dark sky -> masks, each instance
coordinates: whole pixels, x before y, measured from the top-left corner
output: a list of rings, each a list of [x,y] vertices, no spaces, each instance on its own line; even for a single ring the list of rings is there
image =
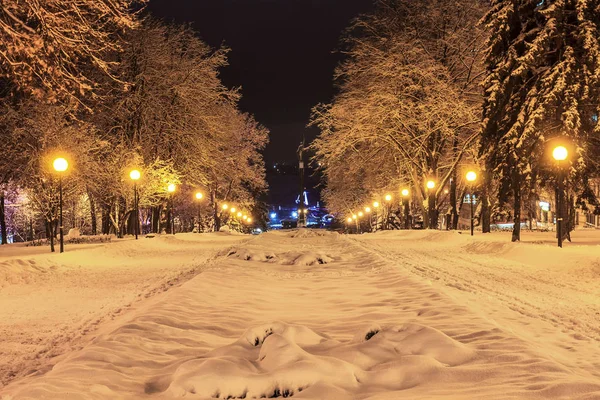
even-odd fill
[[[241,86],[243,97],[240,105],[242,110],[254,114],[258,121],[271,130],[271,141],[265,153],[266,162],[283,161],[295,161],[295,153],[304,131],[310,141],[318,130],[304,128],[308,122],[311,108],[318,103],[329,101],[333,93],[332,73],[341,56],[331,53],[338,47],[340,35],[354,17],[372,9],[372,0],[150,0],[149,9],[154,15],[167,21],[191,22],[201,38],[214,48],[224,43],[231,48],[229,67],[222,71],[222,79],[228,87]]]

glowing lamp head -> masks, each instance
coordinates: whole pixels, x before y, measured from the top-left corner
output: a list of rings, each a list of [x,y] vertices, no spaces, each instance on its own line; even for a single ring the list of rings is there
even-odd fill
[[[171,183],[171,184],[168,185],[167,189],[169,193],[171,193],[175,192],[176,188],[176,185]]]
[[[226,204],[223,204],[222,207],[223,210],[226,210],[230,207]]]
[[[243,216],[242,212],[238,212],[237,215],[237,217],[241,218]]]
[[[378,208],[379,206],[379,202],[375,201],[373,204],[373,206],[374,208]]]
[[[136,181],[140,179],[141,178],[141,174],[139,170],[132,170],[129,175],[132,180]]]
[[[401,193],[403,197],[407,197],[409,194],[409,190],[407,189],[403,189],[401,192]]]
[[[308,210],[307,209],[303,209],[303,213],[306,214],[308,213]]]
[[[356,220],[357,219],[357,215],[355,214],[353,214],[352,217],[353,220]]]
[[[388,202],[392,200],[392,196],[389,194],[388,193],[385,197],[385,200]]]
[[[363,217],[363,215],[364,215],[362,211],[360,212],[358,212],[358,217]]]
[[[247,220],[249,218],[245,215],[243,215],[242,218],[243,220]]]
[[[467,181],[472,182],[474,182],[477,178],[477,176],[476,172],[472,171],[468,171],[470,172],[467,172],[466,177]]]
[[[201,200],[203,198],[203,194],[201,192],[197,192],[195,195],[195,197],[197,200]]]
[[[552,154],[553,154],[553,158],[558,161],[563,161],[567,159],[568,155],[568,150],[563,146],[558,146],[556,147],[555,147]]]
[[[292,211],[292,217],[296,218],[297,216],[298,218],[298,214],[295,210],[293,213]]]
[[[53,165],[54,169],[58,172],[65,172],[68,168],[69,165],[67,160],[64,158],[58,158],[54,160]]]
[[[236,212],[236,208],[235,207],[231,207],[230,210],[231,213],[235,213]]]
[[[275,219],[277,216],[277,214],[275,213],[271,213],[270,215],[271,219]]]
[[[370,207],[366,207],[365,210],[366,213],[370,213],[371,212],[371,208]]]
[[[348,217],[347,220],[348,223],[352,223],[353,221],[352,217]]]
[[[435,182],[432,180],[430,180],[426,183],[426,187],[429,189],[433,189],[435,186]]]

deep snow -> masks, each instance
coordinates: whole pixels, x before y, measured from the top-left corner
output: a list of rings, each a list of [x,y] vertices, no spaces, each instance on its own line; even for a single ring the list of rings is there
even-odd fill
[[[80,347],[71,345],[49,372],[16,380],[0,391],[5,399],[223,398],[284,397],[323,399],[537,398],[600,399],[600,350],[598,344],[599,281],[600,234],[593,232],[587,246],[570,245],[561,250],[544,243],[550,233],[531,243],[510,244],[502,234],[470,237],[452,232],[388,232],[350,237],[319,231],[270,232],[255,238],[212,235],[186,235],[148,240],[140,251],[135,250],[141,242],[114,243],[70,253],[72,265],[54,255],[35,261],[44,269],[50,261],[56,268],[49,275],[70,276],[77,262],[82,265],[78,280],[69,281],[90,290],[95,284],[110,297],[123,278],[136,298],[146,285],[182,271],[195,271],[179,279],[189,281],[131,305],[112,319],[104,317],[93,330],[79,339]],[[41,304],[31,291],[18,295],[17,290],[35,289],[52,291],[56,313],[77,314],[87,303],[61,300],[61,292],[37,278],[30,283],[18,280],[4,285],[0,303],[4,313],[8,302],[5,289],[13,290],[25,318]],[[17,335],[16,312],[3,319],[3,331]],[[27,332],[43,317],[22,320]],[[13,256],[11,265],[26,259]],[[113,273],[112,267],[130,260]],[[93,274],[95,268],[106,273]]]

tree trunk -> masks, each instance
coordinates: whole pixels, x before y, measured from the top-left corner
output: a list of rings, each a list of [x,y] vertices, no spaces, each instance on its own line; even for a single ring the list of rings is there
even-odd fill
[[[107,205],[102,205],[101,210],[101,233],[105,235],[106,235],[110,234],[111,222],[110,217],[111,207]]]
[[[214,226],[214,230],[215,232],[219,232],[220,231],[221,223],[219,216],[219,212],[218,205],[216,201],[216,196],[215,192],[211,192],[211,200],[213,207]]]
[[[45,222],[46,230],[46,235],[50,242],[50,246],[51,252],[55,252],[54,241],[53,222],[54,221],[48,221],[47,218]]]
[[[93,235],[97,235],[97,228],[96,211],[95,202],[93,197],[91,193],[90,194],[88,190],[88,197],[90,205],[91,230],[91,234]]]
[[[520,241],[521,227],[521,199],[521,191],[520,178],[516,172],[513,176],[513,183],[514,187],[513,191],[514,195],[514,225],[512,235],[512,242]]]
[[[450,181],[450,192],[451,214],[451,224],[450,229],[454,230],[458,230],[458,223],[459,217],[457,207],[457,198],[456,175],[456,171],[455,171]]]
[[[156,234],[160,233],[160,223],[161,219],[162,207],[158,206],[156,206],[151,208],[151,231]]]
[[[491,233],[491,211],[489,195],[491,187],[491,179],[490,175],[487,171],[483,171],[483,181],[482,188],[480,196],[481,208],[481,214],[480,219],[481,221],[482,233]]]
[[[5,202],[4,191],[0,191],[0,228],[1,244],[7,244],[7,230],[6,223],[5,206]]]
[[[437,227],[437,211],[435,206],[436,200],[436,196],[434,191],[432,190],[431,189],[428,198],[428,228],[431,229],[436,229]]]
[[[172,234],[172,209],[172,205],[171,200],[167,200],[166,217],[166,233],[168,234]]]

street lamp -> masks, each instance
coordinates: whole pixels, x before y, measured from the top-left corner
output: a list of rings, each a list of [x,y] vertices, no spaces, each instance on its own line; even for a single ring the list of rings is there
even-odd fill
[[[139,204],[137,186],[137,181],[141,178],[141,174],[139,170],[134,169],[130,172],[129,177],[133,180],[134,186],[134,197],[135,219],[135,223],[134,227],[135,239],[138,240],[139,228]]]
[[[173,235],[175,235],[174,211],[174,200],[173,200],[175,189],[176,191],[176,185],[172,183],[167,186],[167,190],[170,194],[170,215],[170,221],[168,221],[170,225],[172,232]]]
[[[203,197],[203,193],[199,192],[196,192],[195,197],[198,202],[198,233],[201,233],[201,202],[204,196]]]
[[[554,159],[557,161],[558,175],[558,182],[557,211],[557,233],[558,247],[562,247],[563,213],[563,209],[564,197],[563,199],[564,191],[564,180],[563,173],[561,165],[561,161],[565,161],[568,156],[568,151],[566,147],[560,145],[555,147],[552,154]]]
[[[437,227],[437,221],[435,221],[435,193],[434,189],[436,185],[435,181],[429,179],[426,184],[428,191],[428,209],[429,219],[428,228],[431,229]]]
[[[409,194],[410,194],[409,190],[405,188],[401,192],[403,198],[404,214],[405,229],[410,229],[410,217],[409,212],[410,214],[409,199]]]
[[[466,175],[466,178],[470,185],[471,192],[470,197],[470,224],[471,236],[475,235],[474,234],[474,204],[473,206],[474,200],[474,183],[477,179],[477,175],[475,171],[468,171]]]
[[[59,174],[59,224],[60,246],[60,253],[64,253],[64,239],[63,216],[63,205],[62,182],[62,177],[63,173],[67,170],[69,165],[67,160],[61,157],[55,159],[53,163],[53,167]]]

